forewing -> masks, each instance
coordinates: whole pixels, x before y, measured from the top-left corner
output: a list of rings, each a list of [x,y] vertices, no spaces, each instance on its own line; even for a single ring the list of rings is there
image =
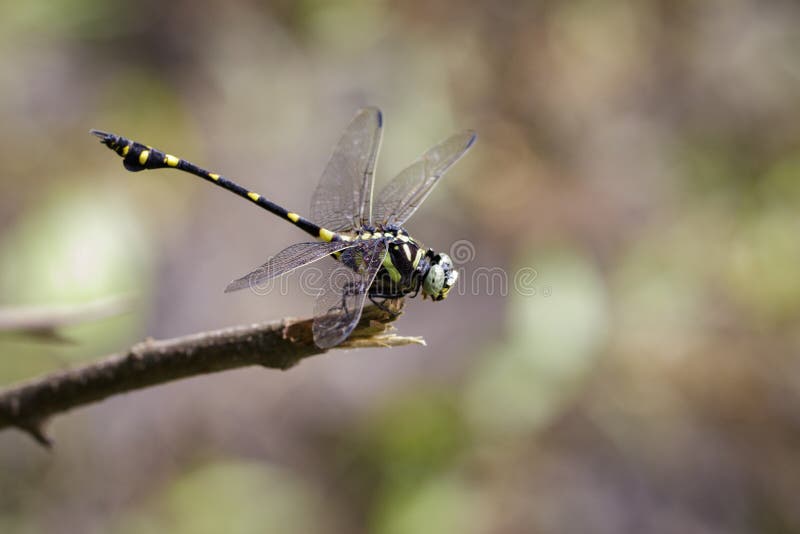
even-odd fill
[[[225,289],[225,293],[247,288],[256,289],[258,285],[305,265],[319,260],[335,252],[355,246],[355,242],[341,241],[331,242],[311,242],[294,244],[281,251],[258,268],[246,275],[231,282]]]
[[[474,143],[477,135],[470,130],[454,135],[427,151],[423,156],[401,172],[380,191],[373,209],[373,219],[378,224],[389,224],[402,225],[408,219],[427,197],[446,170],[462,157]]]
[[[387,252],[385,243],[381,240],[365,241],[343,252],[340,264],[322,281],[323,285],[316,302],[313,328],[314,342],[321,348],[328,348],[338,345],[348,337],[359,321],[366,297]],[[356,268],[347,267],[347,263]]]
[[[312,197],[310,211],[312,219],[316,224],[333,231],[343,231],[350,230],[371,222],[371,207],[374,170],[382,134],[382,114],[377,108],[370,107],[361,109],[346,128],[334,150]]]

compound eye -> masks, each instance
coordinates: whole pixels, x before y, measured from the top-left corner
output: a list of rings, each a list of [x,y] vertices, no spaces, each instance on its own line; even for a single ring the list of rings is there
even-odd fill
[[[446,288],[448,289],[453,286],[454,286],[457,281],[459,276],[459,272],[456,270],[451,270],[447,275],[445,283]]]
[[[423,282],[423,291],[430,296],[435,298],[439,296],[445,283],[445,273],[443,268],[437,264],[433,264],[430,268]]]

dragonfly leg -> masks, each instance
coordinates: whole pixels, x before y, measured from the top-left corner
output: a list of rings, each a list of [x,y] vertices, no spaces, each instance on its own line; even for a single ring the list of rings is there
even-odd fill
[[[387,307],[386,302],[392,300],[396,300],[398,297],[390,296],[376,295],[370,294],[369,298],[372,303],[382,311],[388,314],[393,318],[399,317],[400,313],[399,311],[395,311]]]
[[[348,321],[352,318],[352,312],[355,311],[348,308],[347,301],[348,297],[360,294],[360,287],[361,283],[357,282],[348,282],[342,289],[341,304],[332,307],[329,311],[330,312],[342,313]]]

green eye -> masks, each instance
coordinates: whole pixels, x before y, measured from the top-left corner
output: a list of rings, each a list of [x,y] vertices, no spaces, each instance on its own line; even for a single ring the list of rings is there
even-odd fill
[[[433,297],[439,296],[444,285],[445,277],[444,269],[439,265],[432,265],[425,278],[423,284],[423,288],[424,292]]]

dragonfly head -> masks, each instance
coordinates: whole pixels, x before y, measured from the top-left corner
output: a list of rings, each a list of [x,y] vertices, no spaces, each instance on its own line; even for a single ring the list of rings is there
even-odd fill
[[[429,261],[429,267],[423,278],[423,287],[422,285],[423,296],[428,296],[435,301],[440,301],[447,297],[449,291],[455,284],[458,278],[458,271],[453,268],[452,261],[448,255],[443,253],[436,253],[429,249],[426,255]]]

